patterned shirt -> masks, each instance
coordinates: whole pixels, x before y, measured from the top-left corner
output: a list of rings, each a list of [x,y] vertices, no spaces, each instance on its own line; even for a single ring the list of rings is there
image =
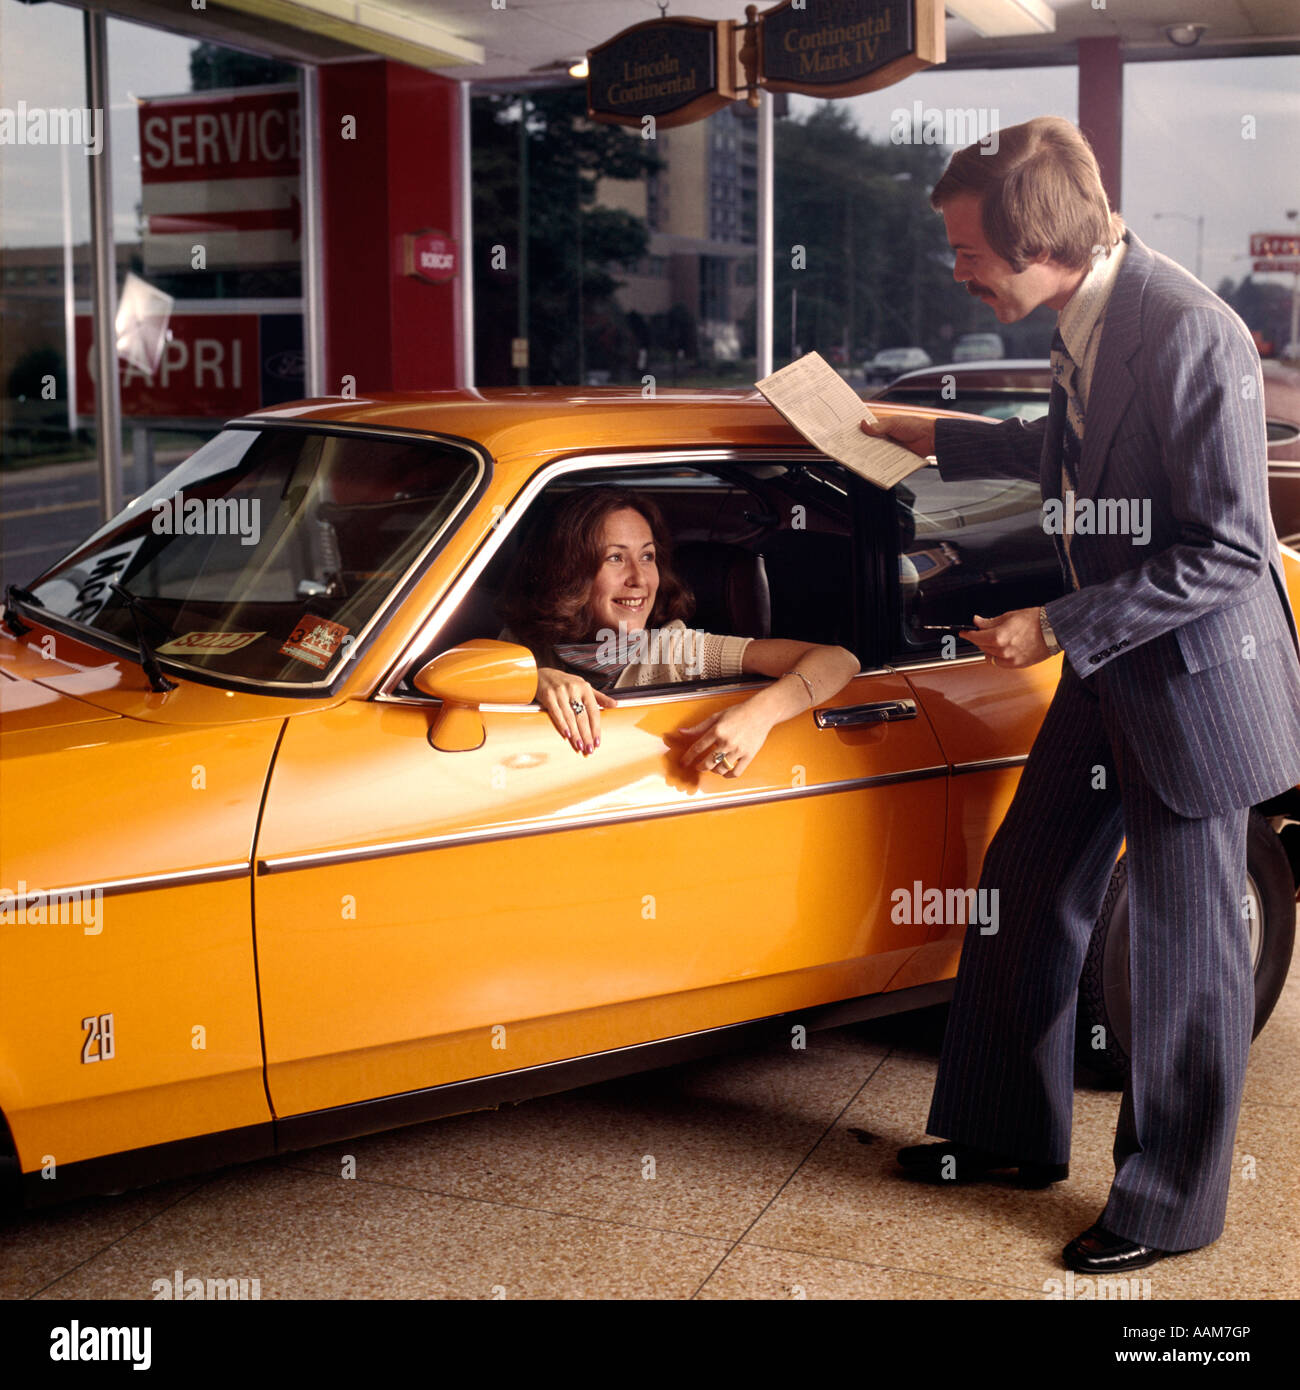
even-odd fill
[[[1052,377],[1066,391],[1067,411],[1063,429],[1062,496],[1074,490],[1084,436],[1085,414],[1108,302],[1127,249],[1122,240],[1109,250],[1096,253],[1090,268],[1061,311],[1051,354]],[[1073,528],[1073,509],[1067,506],[1065,513],[1065,531],[1062,538],[1074,588],[1080,587],[1070,551]]]

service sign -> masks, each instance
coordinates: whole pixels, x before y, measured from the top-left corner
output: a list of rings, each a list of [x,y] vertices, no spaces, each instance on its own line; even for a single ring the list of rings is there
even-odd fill
[[[931,64],[945,61],[943,0],[784,0],[759,16],[759,81],[769,89],[832,98],[855,96],[893,84]]]
[[[657,127],[671,127],[704,118],[736,99],[735,59],[732,22],[682,17],[648,21],[627,29],[588,53],[588,116],[595,120],[640,127],[648,115],[653,117]]]
[[[284,85],[220,90],[138,100],[144,264],[147,271],[186,272],[194,269],[195,246],[203,247],[203,270],[296,265],[301,259],[301,199],[302,116],[298,88]]]

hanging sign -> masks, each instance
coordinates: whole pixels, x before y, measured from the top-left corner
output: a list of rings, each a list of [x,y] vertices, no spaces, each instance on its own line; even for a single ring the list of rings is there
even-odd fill
[[[747,7],[748,23],[681,17],[647,21],[626,30],[588,53],[588,118],[639,127],[651,116],[658,126],[669,127],[702,119],[739,97],[757,103],[759,88],[830,98],[849,97],[884,88],[945,59],[944,0],[783,0],[760,15],[753,3]]]
[[[759,82],[768,89],[829,98],[851,97],[888,86],[927,66],[945,61],[943,0],[784,0],[759,16]]]
[[[650,115],[658,127],[668,128],[705,118],[737,98],[734,22],[678,17],[646,21],[619,33],[588,53],[588,117],[606,122],[640,127]]]

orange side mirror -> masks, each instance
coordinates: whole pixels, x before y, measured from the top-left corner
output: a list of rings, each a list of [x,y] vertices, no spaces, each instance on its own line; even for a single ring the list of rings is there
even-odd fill
[[[536,696],[537,668],[533,654],[524,646],[488,639],[473,639],[434,657],[416,672],[411,680],[418,690],[441,701],[443,707],[430,731],[430,743],[440,751],[468,751],[481,747],[486,733],[478,706],[484,704],[527,704]]]

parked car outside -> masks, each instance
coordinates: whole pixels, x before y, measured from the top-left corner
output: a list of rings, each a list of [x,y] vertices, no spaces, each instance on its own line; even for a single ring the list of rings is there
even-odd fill
[[[947,483],[929,466],[886,493],[816,452],[755,392],[589,388],[395,394],[279,406],[233,422],[63,560],[8,596],[1,633],[0,1174],[31,1205],[142,1183],[557,1091],[750,1042],[936,1003],[948,998],[967,926],[985,921],[976,876],[1056,685],[1060,657],[1024,670],[998,669],[949,633],[972,617],[1055,598],[1063,581],[1034,484],[990,477]],[[776,727],[740,779],[684,768],[682,730],[748,697],[765,682],[752,676],[614,691],[595,752],[575,755],[534,700],[538,669],[529,649],[501,640],[501,600],[521,539],[542,512],[578,489],[616,481],[651,495],[665,514],[702,630],[839,644],[857,655],[861,670],[837,696]],[[1259,1029],[1281,992],[1292,950],[1297,882],[1277,830],[1300,815],[1294,795],[1252,816],[1247,883]],[[1118,1080],[1127,1064],[1126,888],[1121,862],[1092,941],[1079,1004],[1086,1061]],[[1284,555],[1293,603],[1300,594],[1300,557]]]
[[[923,349],[914,346],[889,348],[880,351],[864,365],[864,378],[867,384],[889,382],[902,373],[930,366],[932,359]]]
[[[979,360],[999,360],[1005,357],[1005,348],[1001,336],[995,333],[970,333],[961,335],[956,339],[953,349],[953,361],[960,362]]]
[[[874,402],[893,402],[923,407],[954,409],[1001,419],[1016,416],[1030,421],[1047,413],[1051,378],[1048,360],[1015,359],[1006,361],[944,364],[905,374],[870,399]],[[1300,369],[1267,358],[1262,362],[1267,438],[1270,504],[1279,538],[1288,545],[1300,547]]]

